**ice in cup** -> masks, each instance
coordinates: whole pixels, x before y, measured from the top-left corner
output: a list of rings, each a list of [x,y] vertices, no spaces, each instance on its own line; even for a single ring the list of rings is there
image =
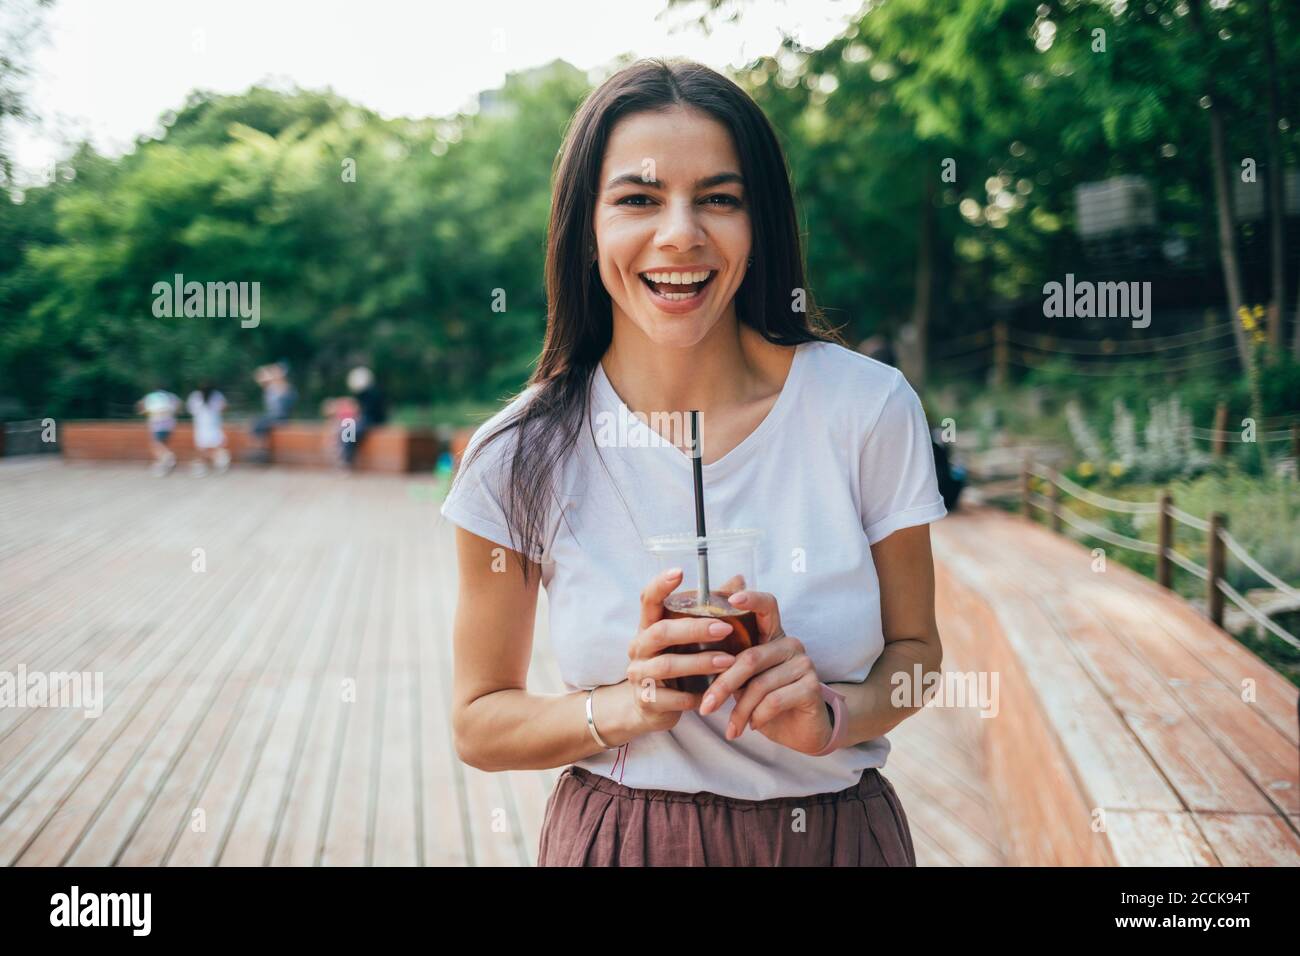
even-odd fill
[[[664,617],[669,619],[704,618],[719,620],[732,625],[732,631],[721,639],[669,647],[666,652],[691,654],[712,651],[736,655],[761,641],[755,612],[734,608],[728,598],[737,591],[757,588],[756,573],[757,544],[761,534],[757,529],[730,529],[699,536],[691,534],[660,535],[647,539],[644,546],[657,558],[659,573],[678,566],[683,569],[682,587],[663,601]],[[667,687],[693,693],[704,693],[717,675],[701,673],[665,681]],[[710,590],[706,597],[700,593],[701,558],[707,561],[707,572]]]

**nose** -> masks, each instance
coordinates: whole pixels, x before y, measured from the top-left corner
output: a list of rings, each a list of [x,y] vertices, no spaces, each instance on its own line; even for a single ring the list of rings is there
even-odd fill
[[[706,234],[700,224],[697,210],[693,202],[688,199],[681,201],[671,201],[666,203],[656,235],[656,245],[660,248],[683,252],[702,245]]]

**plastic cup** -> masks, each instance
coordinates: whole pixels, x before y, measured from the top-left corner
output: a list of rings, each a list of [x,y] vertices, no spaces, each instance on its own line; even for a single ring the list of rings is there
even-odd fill
[[[663,601],[664,617],[670,619],[716,619],[732,625],[732,631],[722,639],[669,647],[667,653],[698,653],[712,651],[735,655],[760,642],[756,613],[732,607],[727,598],[738,591],[758,588],[756,576],[757,546],[762,533],[755,529],[728,529],[699,536],[692,534],[660,535],[646,539],[644,545],[657,560],[659,573],[675,567],[683,568],[682,586]],[[690,675],[664,682],[670,688],[702,694],[711,685],[715,674]],[[699,555],[701,544],[706,548],[710,593],[707,597],[700,594]]]

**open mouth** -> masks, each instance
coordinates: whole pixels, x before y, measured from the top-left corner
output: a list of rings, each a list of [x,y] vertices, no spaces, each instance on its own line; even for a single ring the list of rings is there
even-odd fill
[[[686,301],[700,297],[705,289],[716,275],[716,271],[695,271],[693,272],[649,272],[640,274],[640,278],[655,295],[668,301]]]

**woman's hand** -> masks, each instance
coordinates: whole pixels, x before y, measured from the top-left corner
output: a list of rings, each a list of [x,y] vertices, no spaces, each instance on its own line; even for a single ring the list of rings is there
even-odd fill
[[[820,681],[802,643],[781,629],[779,608],[775,596],[766,592],[742,591],[730,597],[732,604],[741,609],[755,611],[758,620],[761,643],[741,652],[733,665],[718,677],[704,695],[700,710],[701,715],[715,711],[730,695],[737,694],[737,701],[729,720],[727,739],[734,739],[742,734],[747,724],[773,741],[803,753],[816,754],[829,742],[832,732],[831,718],[821,692]]]
[[[679,570],[655,577],[642,592],[640,627],[629,647],[627,678],[634,702],[634,734],[671,729],[677,723],[683,711],[698,708],[702,695],[668,688],[664,681],[690,675],[715,675],[733,665],[738,658],[716,651],[690,654],[666,651],[670,646],[719,641],[731,631],[732,625],[712,619],[663,619],[663,601],[681,581],[683,573]]]

